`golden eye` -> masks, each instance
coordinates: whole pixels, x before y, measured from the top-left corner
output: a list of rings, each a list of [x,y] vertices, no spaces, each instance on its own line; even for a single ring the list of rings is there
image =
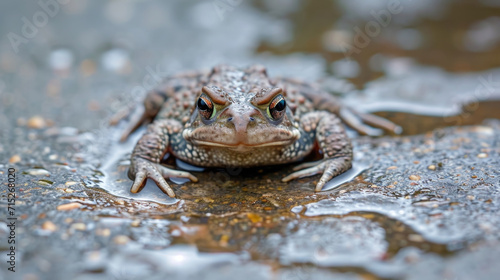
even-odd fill
[[[268,114],[272,119],[277,120],[283,117],[286,107],[286,102],[283,96],[281,95],[277,95],[271,102],[268,108]]]
[[[201,95],[197,102],[197,106],[200,114],[201,115],[206,119],[210,119],[214,116],[216,111],[213,105],[213,102],[205,95]]]

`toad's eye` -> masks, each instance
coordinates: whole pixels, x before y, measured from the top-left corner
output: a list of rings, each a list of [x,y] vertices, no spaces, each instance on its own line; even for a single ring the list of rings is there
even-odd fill
[[[214,116],[216,111],[213,105],[213,102],[205,95],[201,95],[197,102],[197,106],[200,114],[201,115],[206,119],[210,119]]]
[[[268,114],[272,119],[277,120],[281,119],[283,116],[285,112],[286,106],[286,102],[283,96],[281,95],[277,95],[271,102],[268,108]]]

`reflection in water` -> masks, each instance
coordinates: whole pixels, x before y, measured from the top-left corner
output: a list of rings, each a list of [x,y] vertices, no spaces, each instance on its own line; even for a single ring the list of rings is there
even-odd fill
[[[140,275],[144,276],[144,273],[148,273],[151,278],[159,273],[170,275],[176,279],[204,279],[208,268],[219,267],[223,269],[242,262],[248,259],[245,255],[229,253],[208,254],[199,252],[194,246],[182,245],[173,245],[166,249],[158,250],[145,250],[135,244],[130,244],[126,248],[120,249],[119,253],[114,255],[108,262],[107,266],[110,271],[111,275],[120,279],[130,279],[130,276],[136,275]]]
[[[365,163],[361,162],[359,162],[355,160],[353,163],[353,167],[347,171],[340,175],[333,178],[333,179],[326,183],[322,190],[323,191],[327,191],[335,189],[339,187],[352,181],[364,171],[369,168],[369,165]]]
[[[115,143],[107,153],[108,157],[104,161],[100,169],[103,174],[94,179],[101,181],[100,183],[95,186],[103,189],[110,194],[115,196],[137,200],[157,202],[158,203],[168,205],[176,204],[179,200],[175,198],[171,198],[162,192],[152,180],[148,180],[143,190],[136,194],[130,193],[131,182],[127,175],[129,162],[128,162],[130,154],[137,142],[144,132],[144,129],[140,129],[129,137],[127,141],[119,144],[118,140],[125,126],[123,125],[117,127],[109,128],[106,134],[112,136],[108,139],[114,139]]]

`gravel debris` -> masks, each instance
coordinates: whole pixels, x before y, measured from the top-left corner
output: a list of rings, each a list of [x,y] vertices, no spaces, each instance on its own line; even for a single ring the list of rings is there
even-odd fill
[[[28,120],[27,125],[29,128],[38,129],[46,128],[47,124],[46,120],[39,116],[33,116]]]
[[[12,164],[13,164],[17,163],[21,161],[21,157],[19,155],[15,155],[13,156],[9,159],[9,163]]]
[[[77,230],[81,231],[85,231],[87,228],[86,224],[82,223],[75,223],[71,225],[71,228]]]
[[[57,230],[57,227],[53,222],[49,221],[45,221],[42,225],[42,229],[50,232],[53,232]]]
[[[413,181],[418,181],[422,178],[418,175],[415,175],[413,174],[409,176],[409,179]]]
[[[81,207],[83,205],[77,202],[73,202],[71,203],[64,204],[57,206],[57,210],[62,211],[66,211],[76,209]]]
[[[115,237],[114,236],[113,241],[114,243],[120,245],[124,245],[128,243],[129,241],[130,243],[130,238],[127,236],[123,235],[119,235]]]

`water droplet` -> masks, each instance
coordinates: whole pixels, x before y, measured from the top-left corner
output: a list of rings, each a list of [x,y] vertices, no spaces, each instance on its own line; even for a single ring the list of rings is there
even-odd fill
[[[114,48],[107,51],[102,54],[101,59],[101,63],[102,65],[106,70],[119,72],[125,69],[129,62],[129,55],[127,51],[123,49],[118,48]]]
[[[67,70],[71,68],[74,62],[74,56],[71,50],[64,48],[59,48],[61,49],[56,49],[51,52],[49,56],[49,64],[51,68],[57,71],[63,71]]]
[[[339,77],[346,78],[354,78],[358,76],[360,71],[360,67],[358,63],[356,61],[348,59],[343,59],[333,62],[331,65],[332,70],[335,75]]]

